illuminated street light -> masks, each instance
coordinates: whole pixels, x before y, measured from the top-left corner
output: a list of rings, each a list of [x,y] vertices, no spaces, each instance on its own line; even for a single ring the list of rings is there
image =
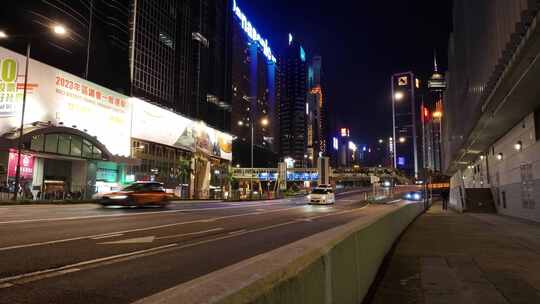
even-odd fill
[[[499,160],[503,160],[504,156],[503,153],[499,153],[497,156],[498,161]]]
[[[517,151],[521,151],[522,150],[522,146],[523,146],[521,141],[519,141],[514,145],[514,149]]]
[[[406,142],[406,138],[404,137],[400,137],[399,140],[400,143],[405,143]]]
[[[4,31],[0,31],[0,39],[4,39],[9,37],[8,36]]]
[[[399,92],[399,91],[395,93],[394,96],[395,100],[398,101],[402,100],[404,97],[404,96],[403,92]]]
[[[243,121],[238,121],[238,126],[243,126],[244,125]]]
[[[436,111],[433,113],[433,117],[436,118],[441,118],[443,115],[441,111]]]
[[[383,139],[379,139],[378,143],[379,141],[379,144],[383,144],[384,142],[384,140]]]
[[[264,117],[261,121],[261,125],[263,126],[267,126],[269,125],[269,121],[268,118],[265,117],[265,119]]]
[[[57,24],[52,27],[54,33],[61,36],[65,35],[67,32],[67,30],[63,25]]]

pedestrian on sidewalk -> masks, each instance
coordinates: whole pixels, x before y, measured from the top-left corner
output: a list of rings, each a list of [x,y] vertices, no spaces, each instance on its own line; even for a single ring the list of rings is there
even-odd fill
[[[444,189],[441,191],[442,205],[442,209],[446,211],[447,210],[448,210],[449,191],[449,190],[450,189]]]

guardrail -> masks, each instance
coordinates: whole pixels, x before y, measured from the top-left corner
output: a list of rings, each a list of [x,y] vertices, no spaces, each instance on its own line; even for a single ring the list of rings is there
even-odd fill
[[[330,303],[349,304],[361,303],[376,276],[379,266],[397,238],[416,217],[423,212],[423,203],[402,203],[385,207],[373,206],[369,216],[363,217],[351,223],[329,230],[255,257],[141,300],[137,304],[152,303],[156,304],[177,303],[191,304],[208,303],[233,304],[251,303],[255,304],[272,303],[286,303],[326,304]]]

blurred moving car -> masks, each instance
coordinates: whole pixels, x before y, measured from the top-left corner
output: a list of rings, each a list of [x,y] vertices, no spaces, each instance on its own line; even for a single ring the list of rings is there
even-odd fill
[[[325,187],[321,188],[322,187],[317,187],[312,190],[312,191],[308,197],[309,204],[323,204],[321,205],[330,204],[334,204],[335,202],[335,196],[334,192],[332,188]]]
[[[403,199],[413,201],[422,201],[424,198],[423,192],[421,191],[414,191],[412,192],[407,192],[403,195]]]
[[[154,182],[136,182],[125,188],[120,191],[105,194],[99,199],[99,203],[104,206],[131,206],[135,207],[154,206],[158,206],[165,207],[173,197],[171,194],[166,193],[162,183]]]

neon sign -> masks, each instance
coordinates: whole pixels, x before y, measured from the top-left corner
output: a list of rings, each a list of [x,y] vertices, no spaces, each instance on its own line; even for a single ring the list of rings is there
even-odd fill
[[[276,63],[277,61],[273,54],[268,42],[268,40],[262,38],[260,35],[240,9],[237,5],[235,0],[233,0],[233,11],[240,20],[243,31],[244,30],[251,40],[256,41],[269,61]]]

